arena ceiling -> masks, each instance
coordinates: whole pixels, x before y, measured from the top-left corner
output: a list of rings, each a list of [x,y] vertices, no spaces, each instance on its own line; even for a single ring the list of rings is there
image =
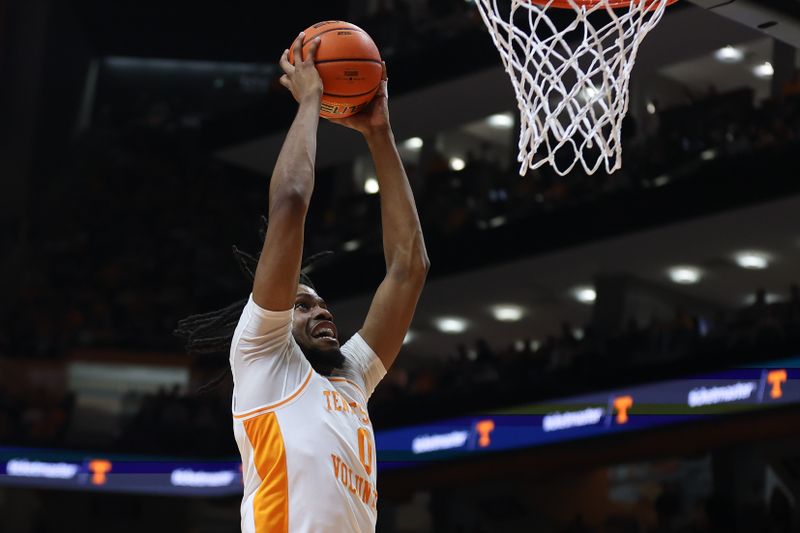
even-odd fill
[[[178,0],[167,2],[148,0],[122,0],[111,2],[96,0],[75,0],[75,12],[84,28],[94,49],[106,56],[182,59],[197,59],[211,61],[234,61],[275,62],[275,55],[285,48],[298,31],[319,20],[341,18],[348,10],[348,0],[331,0],[313,3],[313,21],[308,9],[298,9],[295,5],[272,2],[250,2],[239,0],[222,4]]]
[[[777,294],[786,292],[800,270],[800,236],[791,229],[800,227],[800,199],[796,198],[695,220],[429,282],[412,328],[414,338],[409,342],[409,353],[443,356],[454,352],[457,342],[470,342],[479,335],[498,348],[522,338],[540,339],[559,332],[563,319],[579,327],[590,320],[593,306],[576,302],[569,291],[576,286],[590,283],[598,272],[625,272],[728,309],[743,305],[744,298],[760,285]],[[157,58],[274,65],[275,51],[284,48],[298,30],[319,19],[341,18],[350,4],[344,0],[315,4],[312,21],[306,12],[290,7],[278,8],[276,3],[229,3],[224,6],[181,1],[177,2],[77,0],[74,4],[77,18],[98,57]],[[771,49],[769,35],[800,20],[800,2],[765,0],[757,4],[786,23],[759,29],[762,18],[742,16],[735,22],[729,8],[755,5],[751,0],[689,0],[707,10],[680,1],[645,42],[637,62],[637,75],[644,79],[669,78],[699,91],[711,81],[723,89],[733,83],[767,84],[740,73],[730,76],[710,71],[710,53],[722,46],[739,43],[753,48],[752,61],[765,60]],[[476,61],[480,69],[445,76],[433,85],[429,78],[401,83],[419,66],[411,62],[392,72],[394,92],[395,126],[399,139],[433,134],[445,128],[466,124],[515,107],[510,86],[501,66],[487,67]],[[220,159],[263,175],[269,173],[283,137],[279,120],[244,138],[216,147]],[[319,164],[335,164],[356,156],[364,150],[355,136],[338,135],[324,124],[320,132]],[[337,319],[343,332],[356,330],[369,302],[368,296],[334,302]],[[745,271],[732,266],[730,255],[738,249],[759,248],[774,255],[774,264],[765,270]],[[701,267],[706,275],[698,285],[673,287],[664,274],[669,266],[688,263]],[[487,308],[495,303],[524,303],[527,312],[519,322],[497,322]],[[461,313],[471,324],[461,336],[442,334],[432,325],[437,317]],[[486,36],[484,46],[492,65],[498,65],[496,52]],[[676,92],[675,85],[664,90]]]
[[[771,81],[753,76],[751,67],[771,59],[773,41],[760,31],[686,3],[681,9],[671,9],[660,24],[645,40],[638,55],[632,86],[631,112],[642,114],[645,103],[654,99],[666,106],[686,104],[694,97],[701,97],[713,86],[718,92],[739,87],[751,87],[761,99],[769,94]],[[444,130],[460,127],[498,112],[516,112],[516,103],[508,77],[496,58],[486,67],[422,87],[412,88],[392,98],[393,124],[399,139],[430,136]],[[283,140],[282,130],[277,130],[224,146],[216,152],[221,159],[261,174],[269,173]],[[320,129],[318,164],[322,166],[341,163],[364,151],[356,136],[341,135],[336,128],[323,124]],[[729,45],[740,45],[746,49],[746,60],[740,65],[720,66],[713,56],[715,51]],[[402,70],[398,73],[392,72],[392,80],[402,79],[405,74]],[[487,38],[485,46],[497,55]]]
[[[274,51],[282,49],[298,30],[320,20],[345,18],[354,11],[364,11],[366,3],[346,0],[332,0],[314,3],[313,10],[299,9],[295,5],[270,2],[248,2],[239,0],[222,4],[192,2],[180,0],[165,3],[152,0],[122,0],[111,2],[96,0],[74,0],[75,11],[95,48],[105,55],[215,60],[220,61],[273,61]],[[778,31],[777,26],[800,22],[800,2],[795,0],[685,0],[670,7],[671,12],[678,12],[691,3],[725,17],[731,17],[743,23],[770,33]]]
[[[307,11],[266,3],[234,2],[219,6],[185,2],[124,1],[111,3],[94,0],[75,0],[72,12],[95,55],[108,66],[110,61],[134,61],[138,69],[130,75],[114,73],[112,82],[117,92],[100,89],[100,97],[115,98],[123,108],[135,85],[149,92],[167,91],[186,105],[196,100],[198,108],[187,111],[190,121],[203,116],[203,144],[223,160],[263,175],[269,173],[292,113],[285,111],[293,105],[276,84],[275,58],[299,30],[318,20],[345,17],[354,10],[365,11],[363,3],[340,0],[314,5],[313,20]],[[769,80],[758,80],[745,68],[721,68],[712,57],[713,51],[730,44],[748,46],[747,65],[771,59],[771,40],[763,34],[781,32],[800,22],[800,4],[776,1],[730,0],[686,0],[671,7],[661,24],[644,40],[634,73],[634,86],[645,87],[638,96],[640,108],[645,98],[656,98],[664,104],[685,102],[687,94],[699,94],[713,85],[720,91],[746,83],[762,97],[769,93]],[[430,135],[446,128],[459,127],[497,112],[513,111],[516,107],[511,88],[486,31],[473,32],[460,41],[442,34],[435,53],[412,57],[394,56],[389,59],[396,131],[399,138]],[[358,154],[362,148],[355,138],[335,133],[323,125],[320,135],[319,164],[339,163]],[[161,67],[151,68],[151,60],[165,60],[194,69],[200,62],[210,69],[208,75],[197,75],[178,85],[179,69],[166,75]],[[233,75],[247,80],[241,91],[230,91],[229,67],[243,68],[249,72]],[[634,93],[632,112],[636,113],[637,97]],[[214,91],[222,83],[226,91]],[[177,89],[189,99],[174,94]]]
[[[457,343],[472,345],[477,338],[485,338],[495,349],[502,349],[521,339],[543,340],[549,335],[559,335],[564,320],[579,328],[591,321],[593,305],[578,302],[573,295],[573,288],[592,284],[596,276],[602,274],[629,274],[655,286],[718,309],[731,310],[747,306],[757,288],[764,288],[772,301],[787,297],[790,285],[800,280],[800,196],[788,198],[571,248],[535,257],[429,281],[421,298],[412,328],[412,338],[405,351],[411,356],[442,357],[454,354]],[[333,302],[333,308],[340,331],[356,331],[367,311],[371,294],[352,299]],[[744,269],[735,264],[733,254],[745,250],[763,251],[771,258],[766,269]],[[670,280],[667,269],[677,265],[692,265],[702,271],[701,281],[692,285],[677,285]],[[517,322],[502,322],[493,318],[490,307],[497,304],[515,304],[524,308],[525,315]],[[434,322],[445,315],[465,318],[469,325],[463,333],[448,334],[438,331]]]

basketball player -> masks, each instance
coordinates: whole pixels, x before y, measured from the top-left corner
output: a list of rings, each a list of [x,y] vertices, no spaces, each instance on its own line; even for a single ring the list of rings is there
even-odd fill
[[[314,185],[314,167],[322,83],[313,61],[320,41],[311,44],[305,58],[301,60],[302,32],[294,43],[294,65],[288,61],[288,49],[279,60],[284,73],[280,80],[298,102],[298,111],[276,162],[269,189],[269,222],[252,289],[232,338],[230,362],[234,383],[233,405],[234,433],[243,460],[244,494],[241,509],[241,525],[243,532],[374,532],[377,517],[376,458],[373,432],[367,408],[368,399],[397,356],[409,326],[426,277],[429,264],[413,196],[393,138],[389,120],[386,74],[372,103],[357,115],[332,121],[362,133],[374,160],[380,186],[382,226],[386,271],[360,331],[342,344],[330,309],[305,277],[300,282],[304,224]]]

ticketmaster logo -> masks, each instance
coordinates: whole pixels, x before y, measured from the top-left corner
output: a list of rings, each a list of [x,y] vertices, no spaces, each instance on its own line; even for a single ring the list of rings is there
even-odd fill
[[[53,479],[72,479],[76,474],[79,467],[77,464],[63,463],[51,463],[36,461],[31,461],[24,459],[11,459],[7,464],[6,469],[7,475],[19,477],[29,477]]]
[[[543,418],[543,428],[545,432],[560,430],[591,425],[598,423],[606,411],[601,408],[588,408],[583,410],[563,413],[555,413],[547,415]]]
[[[230,485],[234,481],[235,475],[233,472],[227,471],[209,472],[205,471],[198,471],[187,469],[178,469],[171,472],[171,484],[174,486],[197,487],[222,487]]]
[[[446,434],[430,435],[422,435],[414,438],[412,442],[412,449],[413,453],[418,454],[457,448],[462,447],[466,442],[469,435],[469,431],[454,431]]]
[[[741,382],[731,385],[707,388],[704,387],[693,389],[688,393],[688,405],[691,407],[697,407],[730,402],[748,399],[756,388],[756,384],[752,382]]]

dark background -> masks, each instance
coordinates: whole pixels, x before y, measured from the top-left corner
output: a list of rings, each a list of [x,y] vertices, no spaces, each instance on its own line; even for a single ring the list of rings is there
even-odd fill
[[[0,0],[0,445],[205,458],[236,456],[229,420],[230,382],[204,395],[196,390],[226,368],[225,354],[189,357],[172,331],[181,317],[218,308],[247,296],[249,287],[230,254],[231,244],[256,252],[272,163],[296,106],[278,83],[277,58],[299,30],[323,19],[345,19],[360,25],[373,36],[389,66],[393,124],[417,202],[433,267],[404,351],[369,403],[376,429],[794,356],[800,347],[800,190],[796,152],[800,144],[800,88],[797,84],[797,3],[761,2],[755,15],[745,0],[715,10],[716,2],[678,2],[642,46],[631,86],[631,110],[623,128],[624,168],[611,175],[574,172],[562,177],[547,167],[517,175],[517,102],[475,4],[458,0],[333,1],[302,6],[247,2],[207,5],[187,2]],[[800,495],[800,411],[789,408],[653,432],[387,473],[380,479],[379,531],[522,531],[605,532],[798,531]],[[358,137],[321,125],[316,188],[306,231],[306,255],[329,249],[336,253],[315,266],[312,276],[345,334],[356,331],[383,272],[377,196],[363,190],[373,171]],[[0,487],[0,531],[237,531],[239,500],[171,498]],[[674,284],[667,270],[689,264],[702,274],[697,284]],[[492,306],[512,303],[522,311],[516,322],[494,320]],[[726,45],[745,51],[737,64],[719,63],[713,53]],[[735,256],[748,251],[766,259],[765,269],[744,269]],[[449,315],[466,321],[461,333],[441,332],[436,321]],[[768,60],[775,69],[770,78],[756,78],[751,68]],[[593,301],[577,302],[575,289],[592,287]],[[506,117],[498,127],[488,117]]]

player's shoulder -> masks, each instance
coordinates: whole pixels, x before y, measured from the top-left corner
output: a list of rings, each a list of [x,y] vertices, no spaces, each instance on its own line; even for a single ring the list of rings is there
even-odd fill
[[[243,308],[240,318],[234,333],[231,346],[232,351],[241,348],[246,351],[255,347],[276,349],[287,345],[290,339],[293,316],[293,309],[278,311],[264,309],[255,303],[251,294]]]
[[[242,311],[242,316],[251,316],[262,320],[263,321],[272,321],[281,323],[286,322],[291,322],[293,318],[293,307],[285,310],[272,310],[262,307],[255,302],[255,301],[251,292]]]

